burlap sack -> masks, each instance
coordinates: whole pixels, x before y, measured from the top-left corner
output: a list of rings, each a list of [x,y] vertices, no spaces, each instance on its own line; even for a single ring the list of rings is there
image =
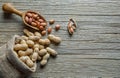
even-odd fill
[[[16,36],[17,37],[19,36],[15,35],[8,43],[0,48],[0,52],[4,52],[4,56],[3,54],[0,58],[0,78],[24,78],[24,76],[31,74],[31,73],[36,71],[36,66],[37,68],[36,63],[34,63],[34,67],[30,68],[25,64],[21,61],[20,60],[16,55],[13,49],[14,44]]]
[[[0,57],[0,78],[24,78],[25,74],[24,74],[20,72],[14,67],[13,68],[12,64],[10,64],[6,57],[6,55],[4,55]]]

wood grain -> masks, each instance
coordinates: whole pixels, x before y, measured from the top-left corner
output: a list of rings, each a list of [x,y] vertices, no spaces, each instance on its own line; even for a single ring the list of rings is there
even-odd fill
[[[95,57],[94,56],[88,57],[90,56],[86,57],[79,55],[59,55],[57,59],[50,59],[46,67],[44,68],[40,68],[38,63],[38,67],[37,72],[32,74],[32,77],[30,76],[26,78],[40,78],[38,77],[45,78],[49,77],[56,78],[85,78],[83,77],[88,78],[96,78],[101,77],[108,76],[108,78],[112,76],[112,77],[116,77],[118,76],[119,78],[119,72],[120,72],[119,68],[120,60],[108,59],[99,59],[99,56]],[[62,59],[60,58],[64,58],[64,60]]]
[[[120,73],[119,75],[120,69],[120,18],[120,0],[33,0],[9,0],[0,0],[0,7],[1,7],[3,3],[8,2],[13,3],[14,6],[19,10],[20,10],[24,12],[31,9],[40,13],[45,17],[48,22],[51,19],[55,19],[56,21],[54,25],[51,26],[53,27],[57,24],[61,24],[61,29],[57,32],[53,30],[52,34],[54,34],[61,37],[62,39],[62,43],[58,46],[52,45],[50,46],[60,53],[56,59],[50,59],[46,67],[44,68],[40,68],[38,62],[38,68],[36,72],[31,75],[26,77],[27,78],[103,78],[120,78]],[[20,17],[14,14],[9,15],[3,13],[2,8],[0,11],[0,46],[1,46],[11,39],[12,36],[16,34],[22,35],[23,34],[22,29],[26,28],[22,21]],[[67,25],[70,18],[72,18],[76,20],[77,24],[77,29],[75,33],[74,33],[72,37],[70,37],[67,31]]]

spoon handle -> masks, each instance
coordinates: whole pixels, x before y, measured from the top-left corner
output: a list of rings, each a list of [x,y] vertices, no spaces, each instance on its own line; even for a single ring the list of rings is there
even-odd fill
[[[14,13],[22,17],[22,12],[16,9],[9,3],[6,3],[2,5],[3,12],[4,11],[10,13]]]

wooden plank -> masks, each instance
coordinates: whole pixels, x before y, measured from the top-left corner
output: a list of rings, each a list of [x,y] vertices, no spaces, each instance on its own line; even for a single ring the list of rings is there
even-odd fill
[[[14,3],[15,7],[18,8],[18,9],[24,11],[22,10],[27,10],[32,8],[34,11],[34,9],[41,12],[41,13],[46,14],[68,14],[66,15],[70,14],[85,15],[120,15],[120,13],[118,9],[120,9],[119,5],[120,3],[120,1],[116,0],[117,1],[113,0],[102,1],[100,0],[101,1],[95,0],[92,1],[88,0],[79,0],[75,1],[73,0],[69,1],[69,0],[64,1],[64,0],[61,1],[57,0],[51,1],[47,0],[43,1],[44,0],[40,1],[39,0],[31,1],[26,1],[20,0],[22,1],[16,0],[18,1],[12,0],[10,1],[8,1]],[[7,2],[7,0],[6,0],[5,1],[1,1],[0,7],[2,4],[2,3]],[[25,6],[27,7],[24,7]]]

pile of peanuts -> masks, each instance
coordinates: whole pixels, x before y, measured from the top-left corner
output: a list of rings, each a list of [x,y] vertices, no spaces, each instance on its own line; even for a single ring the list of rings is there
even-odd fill
[[[34,66],[34,63],[36,63],[36,61],[40,61],[40,65],[42,66],[46,65],[50,56],[55,56],[53,57],[57,56],[57,52],[53,49],[48,46],[52,43],[59,44],[61,42],[61,38],[53,35],[51,34],[49,34],[47,38],[43,39],[40,37],[42,37],[40,33],[39,32],[35,32],[33,33],[26,29],[25,29],[22,31],[26,34],[22,36],[16,38],[15,41],[14,50],[20,60],[29,67],[30,67],[30,68]]]
[[[47,25],[46,21],[38,14],[34,12],[29,11],[25,14],[25,18],[24,18],[26,23],[32,26],[36,27],[42,31],[45,30],[45,29]]]

